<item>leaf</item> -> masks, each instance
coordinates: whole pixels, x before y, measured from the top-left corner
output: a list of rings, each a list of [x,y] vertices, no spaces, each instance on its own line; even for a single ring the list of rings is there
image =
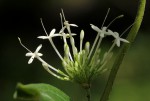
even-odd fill
[[[63,92],[57,88],[48,84],[41,83],[37,84],[30,84],[24,85],[20,83],[18,83],[16,89],[15,93],[14,94],[14,99],[16,99],[20,101],[70,101],[70,99],[68,95],[67,95]]]

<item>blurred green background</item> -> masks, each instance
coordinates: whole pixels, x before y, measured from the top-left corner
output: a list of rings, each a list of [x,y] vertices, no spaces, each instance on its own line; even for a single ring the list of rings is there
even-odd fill
[[[66,93],[71,97],[72,101],[86,101],[85,95],[85,91],[77,84],[58,80],[47,73],[42,67],[40,63],[36,60],[30,65],[26,64],[29,58],[25,57],[26,50],[21,47],[17,39],[18,35],[21,38],[23,43],[30,49],[34,51],[41,42],[43,45],[41,52],[45,55],[42,57],[52,65],[58,68],[62,69],[60,60],[47,41],[40,40],[35,37],[41,35],[45,35],[43,30],[40,22],[40,18],[43,18],[43,21],[48,32],[53,28],[56,28],[58,32],[61,27],[59,13],[63,7],[67,20],[71,23],[75,23],[81,27],[72,30],[75,32],[79,33],[81,29],[85,29],[85,40],[90,40],[92,43],[95,35],[91,29],[89,24],[92,23],[100,27],[102,23],[108,8],[112,8],[105,24],[107,26],[109,22],[117,16],[124,13],[125,17],[118,20],[110,26],[110,29],[117,31],[121,33],[129,26],[133,23],[138,5],[138,0],[73,0],[0,0],[0,40],[1,47],[0,50],[1,55],[0,56],[0,101],[14,101],[13,96],[15,89],[16,84],[19,82],[26,84],[31,83],[47,83],[55,86],[62,90]],[[150,101],[150,58],[149,60],[150,54],[150,19],[149,21],[150,13],[150,8],[149,1],[147,0],[146,10],[143,22],[139,33],[135,41],[127,54],[121,67],[116,78],[110,98],[110,101]],[[92,101],[99,101],[100,96],[104,88],[105,84],[107,80],[108,72],[93,81],[92,86]],[[54,41],[59,50],[63,53],[63,46],[61,42],[56,38]],[[75,38],[78,39],[79,37]]]

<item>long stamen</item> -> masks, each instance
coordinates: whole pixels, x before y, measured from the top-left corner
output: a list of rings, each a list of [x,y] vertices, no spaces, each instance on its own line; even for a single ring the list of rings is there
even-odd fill
[[[120,15],[118,16],[114,19],[108,24],[107,28],[116,20],[120,18],[124,17],[124,15]]]
[[[63,23],[62,18],[62,14],[60,12],[61,23],[62,29],[63,27]]]
[[[110,11],[110,8],[108,8],[106,15],[102,24],[101,28],[102,28],[107,18]]]
[[[18,39],[22,47],[23,47],[28,51],[32,53],[33,52],[29,50],[26,46],[22,44],[21,40],[18,36]]]
[[[123,31],[123,32],[120,36],[120,37],[132,27],[135,23],[134,21],[134,23],[130,25],[130,26],[125,29],[125,31]]]
[[[41,19],[40,18],[41,22],[43,28],[46,35],[48,36],[48,35],[43,23],[42,18]]]
[[[66,21],[64,14],[63,9],[61,9],[63,18],[64,18],[64,21]]]

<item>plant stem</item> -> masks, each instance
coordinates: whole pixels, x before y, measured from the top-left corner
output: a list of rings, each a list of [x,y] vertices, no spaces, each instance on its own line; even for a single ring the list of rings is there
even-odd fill
[[[86,88],[87,95],[86,96],[88,100],[89,101],[91,101],[91,92],[89,87],[87,90]]]
[[[121,48],[117,56],[116,55],[116,59],[113,65],[109,75],[107,83],[101,98],[100,101],[108,101],[110,93],[112,89],[113,84],[115,79],[120,66],[126,53],[130,47],[132,42],[133,42],[136,36],[141,24],[143,17],[145,9],[146,0],[140,0],[139,2],[139,6],[135,20],[135,23],[132,27],[128,35],[127,39],[130,43],[131,44],[126,44],[124,43]]]

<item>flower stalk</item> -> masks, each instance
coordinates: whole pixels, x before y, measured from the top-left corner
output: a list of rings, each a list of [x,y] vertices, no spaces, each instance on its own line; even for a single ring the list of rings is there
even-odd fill
[[[125,55],[130,47],[132,42],[134,42],[134,38],[135,39],[140,27],[140,25],[141,25],[144,14],[146,2],[146,0],[140,0],[139,3],[139,8],[138,8],[136,17],[133,25],[127,37],[127,40],[131,43],[129,44],[123,44],[116,57],[116,59],[113,65],[109,75],[108,80],[103,93],[100,99],[100,101],[108,101],[110,93],[112,89],[113,84],[115,80],[117,73],[122,62]],[[118,42],[117,45],[119,46]]]

